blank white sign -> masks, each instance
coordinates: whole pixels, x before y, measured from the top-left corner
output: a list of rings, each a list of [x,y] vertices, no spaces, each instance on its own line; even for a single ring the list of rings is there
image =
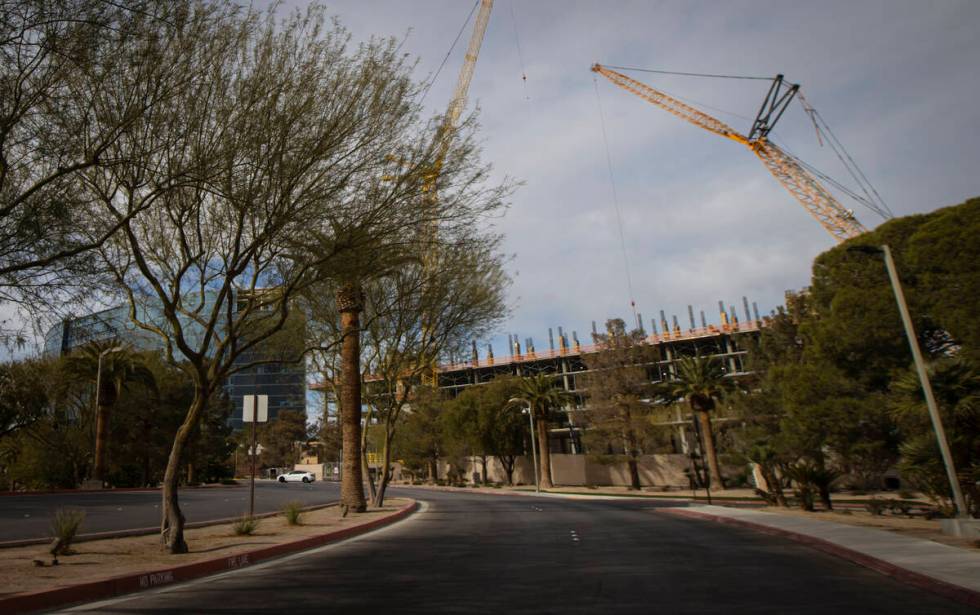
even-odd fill
[[[268,422],[268,395],[245,395],[243,398],[243,422],[249,423],[254,422]],[[258,402],[257,405],[257,416],[256,413],[256,398]]]

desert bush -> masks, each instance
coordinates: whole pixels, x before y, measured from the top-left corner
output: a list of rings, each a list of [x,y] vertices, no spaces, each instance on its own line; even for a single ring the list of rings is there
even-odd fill
[[[233,530],[235,534],[240,536],[253,534],[257,528],[259,523],[258,519],[246,515],[244,515],[233,524]]]
[[[293,526],[300,525],[300,518],[302,513],[303,503],[296,501],[290,501],[285,504],[283,508],[283,513],[288,524],[288,525]]]
[[[62,508],[55,511],[51,524],[51,532],[54,539],[51,550],[51,554],[56,557],[60,554],[67,554],[71,552],[70,547],[80,528],[85,518],[85,514],[84,510],[78,509],[66,509]]]
[[[866,510],[871,514],[875,516],[881,516],[888,505],[888,504],[885,500],[878,498],[872,498],[865,503]]]

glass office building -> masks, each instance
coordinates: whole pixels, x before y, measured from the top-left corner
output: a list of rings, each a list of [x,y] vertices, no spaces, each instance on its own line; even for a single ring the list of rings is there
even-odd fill
[[[275,362],[248,366],[253,362],[265,359],[262,347],[258,346],[250,351],[239,356],[234,364],[242,369],[227,378],[224,387],[233,405],[232,415],[229,420],[235,429],[242,427],[243,395],[264,394],[269,396],[269,419],[273,420],[283,409],[306,413],[306,367],[303,361],[293,363]],[[44,353],[49,356],[63,355],[80,346],[93,341],[119,340],[139,350],[152,351],[165,349],[160,337],[135,325],[130,318],[130,309],[127,304],[87,315],[67,319],[49,329],[44,339]],[[190,337],[200,328],[189,320],[182,324]],[[141,309],[141,319],[152,315],[152,311],[158,309],[151,306]]]

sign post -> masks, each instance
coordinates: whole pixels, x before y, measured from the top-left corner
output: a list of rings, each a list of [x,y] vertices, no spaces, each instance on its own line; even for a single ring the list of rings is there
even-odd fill
[[[251,423],[251,443],[250,452],[251,456],[250,473],[250,493],[249,516],[250,520],[254,515],[254,481],[255,483],[257,445],[256,440],[256,423],[268,421],[268,395],[245,395],[243,398],[243,422]]]

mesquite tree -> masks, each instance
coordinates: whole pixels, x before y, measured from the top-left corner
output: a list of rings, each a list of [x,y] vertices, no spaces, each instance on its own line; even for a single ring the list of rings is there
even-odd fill
[[[189,58],[201,47],[192,38],[207,35],[202,20],[188,20],[186,3],[130,2],[120,3],[97,0],[5,0],[0,3],[0,303],[42,323],[69,314],[91,288],[86,277],[98,268],[91,251],[104,243],[138,209],[119,206],[120,217],[105,217],[92,193],[78,188],[81,173],[107,173],[123,161],[118,143],[174,96],[187,81],[202,77],[193,70],[201,66]],[[15,319],[0,324],[0,340],[17,343],[24,333]],[[216,16],[227,9],[217,5],[200,5],[195,11]],[[164,31],[179,30],[186,36],[157,40]],[[182,115],[170,115],[175,122]]]
[[[385,311],[368,311],[368,295],[375,284],[406,284],[398,276],[415,276],[422,299],[416,301],[415,325],[428,330],[433,337],[411,352],[421,352],[420,362],[432,362],[445,346],[442,340],[448,339],[446,315],[438,313],[452,298],[435,299],[450,279],[463,279],[450,269],[459,266],[467,249],[486,258],[486,266],[497,267],[496,274],[505,277],[499,266],[495,237],[478,230],[490,224],[488,220],[500,212],[511,185],[489,183],[490,167],[481,163],[474,139],[475,121],[470,117],[458,130],[445,152],[432,139],[439,119],[412,133],[416,137],[392,144],[379,182],[364,187],[361,205],[369,211],[356,217],[343,210],[328,210],[324,215],[326,234],[314,233],[314,243],[306,248],[311,253],[337,253],[337,257],[318,269],[318,280],[305,294],[310,317],[310,344],[319,365],[332,365],[332,380],[324,389],[334,393],[342,424],[343,464],[341,502],[351,510],[365,511],[362,465],[362,363],[360,349],[362,332]],[[441,155],[438,198],[432,198],[430,180],[436,155]],[[474,283],[483,282],[481,264],[470,269]],[[340,345],[339,360],[327,357]],[[463,330],[454,325],[452,336]]]
[[[650,402],[654,390],[649,371],[660,359],[657,347],[644,343],[642,331],[627,332],[623,319],[612,319],[606,323],[606,333],[597,336],[600,350],[584,357],[588,372],[582,380],[589,398],[585,413],[589,426],[585,438],[591,454],[603,458],[626,461],[630,479],[630,489],[640,490],[639,457],[649,441],[653,426],[650,420],[652,406]]]
[[[338,270],[348,270],[367,244],[381,250],[372,223],[409,217],[407,203],[418,198],[420,180],[411,174],[389,176],[398,165],[391,155],[411,150],[420,139],[411,131],[417,127],[416,87],[395,41],[376,39],[349,50],[347,32],[339,25],[326,26],[323,8],[315,6],[282,22],[247,11],[223,13],[216,17],[193,2],[184,21],[160,24],[160,34],[147,45],[167,45],[178,40],[197,47],[187,62],[205,78],[188,80],[168,99],[166,110],[137,123],[111,150],[124,161],[108,170],[86,174],[86,186],[123,230],[99,251],[117,286],[128,296],[131,318],[138,326],[161,337],[170,360],[180,364],[195,386],[195,395],[176,434],[163,480],[162,540],[172,554],[187,551],[177,492],[179,467],[184,448],[209,399],[231,373],[251,366],[241,358],[277,334],[289,321],[300,291]]]
[[[365,369],[373,378],[367,397],[370,414],[374,415],[381,429],[381,460],[377,483],[370,482],[374,506],[382,506],[391,476],[392,450],[401,413],[411,405],[415,388],[420,381],[430,377],[437,358],[461,351],[470,340],[485,335],[501,322],[507,312],[505,294],[510,281],[503,267],[503,258],[497,251],[499,242],[496,236],[470,229],[464,234],[455,238],[442,235],[443,244],[437,247],[422,261],[369,285],[367,295],[371,319],[365,330]]]

